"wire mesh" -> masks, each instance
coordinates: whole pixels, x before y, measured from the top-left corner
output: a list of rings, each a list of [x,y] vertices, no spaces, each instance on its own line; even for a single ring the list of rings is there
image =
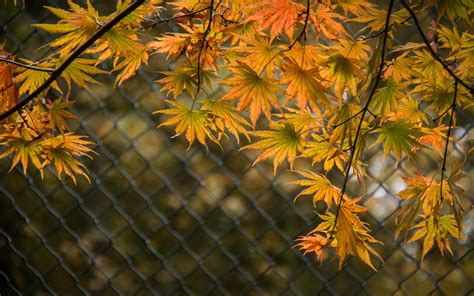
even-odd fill
[[[372,270],[355,259],[348,259],[339,271],[336,260],[330,258],[322,265],[293,247],[295,238],[306,233],[319,221],[309,200],[293,200],[297,189],[286,184],[296,176],[284,169],[276,177],[267,163],[251,166],[256,154],[239,151],[234,141],[224,141],[223,148],[210,146],[209,151],[195,144],[189,151],[182,138],[170,138],[173,134],[170,129],[156,129],[163,118],[149,115],[155,110],[164,107],[164,97],[154,80],[158,78],[157,70],[167,70],[167,62],[158,58],[122,87],[114,87],[114,77],[107,75],[97,77],[102,85],[74,90],[69,97],[77,102],[73,108],[79,119],[74,129],[96,141],[98,154],[92,161],[85,159],[91,178],[90,184],[81,179],[76,186],[68,181],[59,181],[52,172],[47,172],[42,180],[37,172],[30,171],[25,177],[19,168],[8,173],[9,161],[1,161],[0,192],[0,295],[128,295],[211,294],[366,295],[465,295],[474,293],[474,273],[472,189],[468,189],[465,207],[466,240],[453,241],[454,256],[441,257],[437,251],[431,251],[423,262],[419,262],[419,246],[394,240],[394,215],[401,201],[395,196],[403,187],[400,177],[411,169],[407,160],[383,159],[379,147],[371,147],[365,156],[368,166],[367,194],[363,201],[370,211],[362,218],[370,223],[375,237],[385,244],[377,248],[384,260],[376,263],[377,271]],[[29,25],[55,20],[42,6],[65,7],[65,1],[28,1],[25,9],[11,8],[0,11],[0,39],[5,40],[7,49],[19,56],[37,60],[47,54],[47,49],[38,47],[55,38]],[[472,116],[459,111],[458,126],[454,133],[460,145],[467,145],[467,139],[472,136]],[[438,169],[437,158],[427,152],[418,160],[421,167],[426,167],[426,172]],[[350,188],[353,194],[362,194],[352,179]],[[107,5],[106,1],[96,1],[97,5]],[[335,182],[340,181],[340,176],[333,175]]]

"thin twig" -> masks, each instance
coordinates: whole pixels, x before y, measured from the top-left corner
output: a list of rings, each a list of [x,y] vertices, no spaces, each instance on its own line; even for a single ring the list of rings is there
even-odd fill
[[[387,15],[385,25],[384,34],[381,51],[381,55],[379,68],[375,79],[375,83],[364,107],[362,110],[361,116],[356,132],[354,140],[352,144],[350,156],[345,168],[345,177],[339,198],[334,222],[329,238],[329,240],[333,239],[335,230],[341,207],[343,198],[346,191],[350,173],[350,171],[356,150],[357,143],[365,116],[369,109],[370,104],[373,98],[378,85],[382,77],[383,70],[385,62],[385,53],[389,30],[389,26],[394,0],[390,0],[389,6],[387,11]]]
[[[453,106],[452,105],[450,106],[438,116],[432,120],[434,121],[432,122],[436,122],[442,117],[450,111]]]
[[[385,32],[385,30],[381,30],[381,31],[376,32],[366,36],[360,36],[360,37],[356,39],[361,41],[370,39],[375,38],[381,35]],[[389,28],[389,29],[394,27],[397,25],[402,25],[409,21],[412,17],[412,16],[407,17],[407,18],[400,22],[392,23]]]
[[[450,75],[453,78],[460,84],[466,88],[472,95],[474,92],[474,87],[469,85],[455,74],[440,56],[435,52],[430,43],[428,39],[424,33],[416,14],[412,9],[406,2],[405,0],[400,0],[402,4],[412,17],[416,27],[417,28],[422,39],[429,51],[432,57],[442,65],[443,67]]]
[[[178,15],[168,18],[162,19],[158,14],[158,20],[152,22],[152,23],[142,26],[144,29],[148,29],[156,26],[160,24],[165,23],[181,18],[185,18],[193,16],[199,13],[207,10],[211,8],[210,7],[206,7],[195,11],[191,11],[191,12]]]
[[[191,108],[192,109],[194,108],[195,102],[198,94],[199,94],[201,87],[201,78],[202,80],[201,73],[201,60],[202,52],[204,47],[207,42],[207,37],[211,30],[213,20],[214,6],[214,0],[211,0],[208,8],[209,10],[209,15],[208,24],[206,29],[201,39],[201,40],[197,61],[197,84],[196,95],[194,96]],[[221,3],[219,2],[218,6]]]
[[[450,109],[451,111],[449,125],[448,127],[446,140],[444,152],[443,157],[443,161],[441,170],[440,191],[440,204],[443,200],[443,181],[445,176],[446,166],[447,156],[450,139],[451,129],[452,131],[453,122],[456,106],[457,95],[458,89],[458,81],[455,81],[454,86],[454,92],[452,104],[448,110]]]
[[[48,72],[50,73],[54,72],[54,69],[51,68],[39,67],[32,65],[25,64],[9,59],[8,57],[0,56],[0,62],[3,62],[11,64],[24,68],[32,70],[44,72]]]
[[[73,52],[57,69],[52,72],[50,77],[34,91],[31,93],[24,99],[15,105],[14,107],[0,115],[0,121],[5,119],[16,112],[22,109],[23,107],[34,99],[51,85],[67,68],[77,58],[94,43],[114,26],[131,13],[137,8],[145,2],[145,0],[136,0],[136,1],[116,16],[109,22],[103,26],[98,30],[82,45]]]

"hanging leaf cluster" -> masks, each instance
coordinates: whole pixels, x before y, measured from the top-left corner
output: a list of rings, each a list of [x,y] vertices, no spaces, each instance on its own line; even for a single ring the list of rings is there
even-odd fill
[[[368,210],[363,205],[363,196],[351,194],[349,186],[353,177],[364,189],[364,181],[369,177],[364,155],[374,145],[383,151],[384,159],[415,160],[420,153],[431,153],[440,165],[436,172],[426,173],[426,168],[417,167],[402,177],[406,187],[398,194],[403,202],[397,216],[397,236],[402,233],[410,241],[422,240],[421,259],[435,244],[442,252],[451,250],[450,239],[463,239],[463,165],[469,151],[460,146],[454,134],[457,124],[456,111],[472,108],[474,45],[474,35],[470,33],[474,5],[472,1],[447,1],[293,0],[262,1],[252,0],[204,0],[146,1],[118,0],[113,14],[103,16],[89,1],[85,7],[68,0],[69,9],[44,7],[58,18],[57,23],[33,25],[58,37],[49,45],[52,54],[39,61],[15,58],[0,48],[0,112],[15,111],[1,122],[0,142],[4,149],[0,158],[10,157],[12,168],[20,164],[26,174],[30,166],[42,171],[49,166],[60,176],[67,175],[75,182],[78,175],[89,177],[80,157],[93,156],[92,142],[68,129],[68,122],[74,119],[68,99],[71,86],[90,89],[101,75],[113,75],[118,86],[132,77],[154,55],[169,61],[169,70],[159,72],[156,82],[168,97],[166,108],[155,111],[166,119],[158,126],[172,128],[192,145],[220,145],[221,141],[234,140],[241,145],[241,150],[255,150],[260,152],[254,163],[272,160],[275,174],[286,164],[300,178],[291,184],[302,187],[298,197],[309,197],[315,206],[324,210],[319,215],[320,221],[310,233],[297,239],[296,245],[306,253],[313,253],[322,260],[329,249],[335,249],[341,267],[347,255],[357,256],[375,270],[374,258],[380,259],[377,250],[380,244],[361,215]],[[298,158],[310,160],[312,170],[299,170],[295,163]],[[17,105],[23,97],[33,94],[38,88],[45,89],[23,106]],[[53,90],[59,92],[63,98],[53,101],[47,99]],[[335,183],[328,173],[341,175],[344,182]],[[71,55],[78,56],[64,68],[60,69]],[[169,29],[159,35],[153,28],[165,28]],[[437,14],[428,13],[436,8]],[[451,153],[457,144],[456,154]],[[57,79],[49,80],[56,73]]]

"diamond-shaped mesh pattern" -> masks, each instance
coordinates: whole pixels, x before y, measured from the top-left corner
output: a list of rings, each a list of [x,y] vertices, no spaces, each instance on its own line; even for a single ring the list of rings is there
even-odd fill
[[[32,171],[25,177],[18,168],[7,174],[9,161],[0,161],[0,295],[111,295],[226,294],[350,295],[354,294],[387,295],[465,295],[474,293],[474,258],[472,234],[474,228],[473,191],[468,181],[464,186],[467,190],[464,202],[467,240],[452,241],[454,256],[441,257],[437,251],[429,253],[423,263],[419,262],[419,246],[394,240],[394,215],[401,201],[395,195],[404,187],[400,177],[413,167],[413,160],[383,159],[378,146],[372,147],[366,154],[368,168],[367,195],[363,202],[370,210],[363,218],[370,223],[375,237],[385,245],[377,248],[384,262],[377,262],[378,273],[350,258],[339,271],[336,261],[330,258],[323,265],[292,247],[296,237],[307,232],[319,221],[309,200],[293,200],[297,189],[286,184],[296,177],[284,169],[274,177],[270,164],[252,165],[255,153],[241,152],[233,141],[224,141],[223,148],[211,146],[209,151],[195,144],[189,151],[182,137],[172,138],[172,130],[155,128],[164,118],[149,115],[155,110],[164,107],[164,96],[154,82],[157,77],[156,71],[167,69],[166,61],[158,59],[122,87],[113,87],[113,77],[99,76],[101,85],[73,92],[70,97],[77,101],[74,111],[80,120],[75,128],[95,141],[98,154],[92,161],[84,160],[90,171],[91,185],[81,179],[76,187],[68,181],[60,181],[49,171],[42,180],[38,173]],[[28,1],[25,9],[12,8],[0,10],[0,40],[5,40],[8,50],[20,56],[36,60],[47,54],[47,49],[37,47],[52,40],[52,36],[31,27],[34,23],[55,21],[41,6],[47,4],[64,8],[66,1]],[[472,136],[472,114],[459,112],[455,136],[461,145],[468,145],[466,140]],[[427,153],[416,158],[416,165],[429,172],[439,168],[439,156]],[[364,194],[353,179],[350,183],[351,195]],[[108,1],[94,1],[106,7]],[[334,182],[340,182],[340,176],[334,175]],[[309,166],[301,160],[299,166]]]

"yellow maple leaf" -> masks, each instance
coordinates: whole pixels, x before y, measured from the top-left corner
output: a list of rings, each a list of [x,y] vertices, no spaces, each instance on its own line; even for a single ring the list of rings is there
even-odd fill
[[[262,77],[249,66],[241,62],[237,62],[237,66],[231,67],[230,70],[235,76],[222,81],[222,84],[231,86],[230,91],[225,94],[221,99],[225,101],[233,101],[238,100],[237,109],[240,113],[249,106],[250,119],[254,126],[255,126],[262,113],[269,119],[272,107],[280,109],[279,103],[275,93],[279,88],[273,79]]]
[[[279,81],[283,84],[287,84],[286,92],[288,96],[287,100],[292,98],[296,98],[296,103],[299,108],[303,110],[307,107],[308,103],[310,104],[313,110],[319,110],[318,104],[327,104],[328,102],[325,93],[325,88],[319,83],[322,79],[319,75],[319,70],[316,68],[302,68],[298,63],[293,60],[291,60],[283,66],[283,74]]]
[[[212,117],[211,119],[214,125],[214,128],[219,135],[218,140],[226,129],[236,138],[238,143],[240,142],[239,134],[243,134],[249,140],[249,137],[246,131],[246,127],[251,127],[250,123],[243,117],[239,114],[233,105],[227,102],[220,101],[214,100],[206,100],[202,102],[201,110],[209,111]]]
[[[269,158],[273,158],[274,174],[276,174],[279,165],[281,165],[286,159],[289,163],[292,171],[293,164],[297,156],[302,152],[305,141],[305,137],[301,130],[296,130],[292,124],[288,123],[275,123],[273,130],[251,132],[252,135],[263,139],[255,143],[243,147],[239,150],[244,150],[248,149],[255,150],[264,150],[263,154],[260,154],[254,162],[254,165],[259,162]]]
[[[171,115],[173,116],[158,126],[158,127],[175,125],[176,136],[184,133],[189,145],[188,150],[196,139],[203,145],[207,147],[206,138],[210,139],[214,142],[218,144],[218,141],[211,131],[212,124],[208,116],[209,112],[205,110],[195,109],[179,102],[167,100],[167,102],[173,107],[168,109],[155,111],[153,114],[160,114]]]
[[[77,157],[85,156],[91,158],[90,154],[95,153],[88,146],[92,145],[93,143],[87,140],[85,136],[77,135],[73,133],[66,133],[46,140],[41,143],[41,145],[44,151],[43,156],[45,160],[42,165],[43,167],[47,165],[52,164],[58,175],[58,178],[61,179],[63,173],[71,178],[76,185],[76,179],[75,175],[82,175],[90,182],[86,167]]]
[[[307,179],[301,180],[293,181],[288,184],[292,184],[307,187],[298,194],[295,198],[296,200],[299,196],[306,195],[312,195],[313,204],[315,205],[319,201],[323,201],[326,203],[327,207],[331,207],[333,202],[338,203],[341,194],[340,189],[333,185],[329,179],[326,176],[312,172],[308,170],[303,171],[298,171],[296,172]]]

